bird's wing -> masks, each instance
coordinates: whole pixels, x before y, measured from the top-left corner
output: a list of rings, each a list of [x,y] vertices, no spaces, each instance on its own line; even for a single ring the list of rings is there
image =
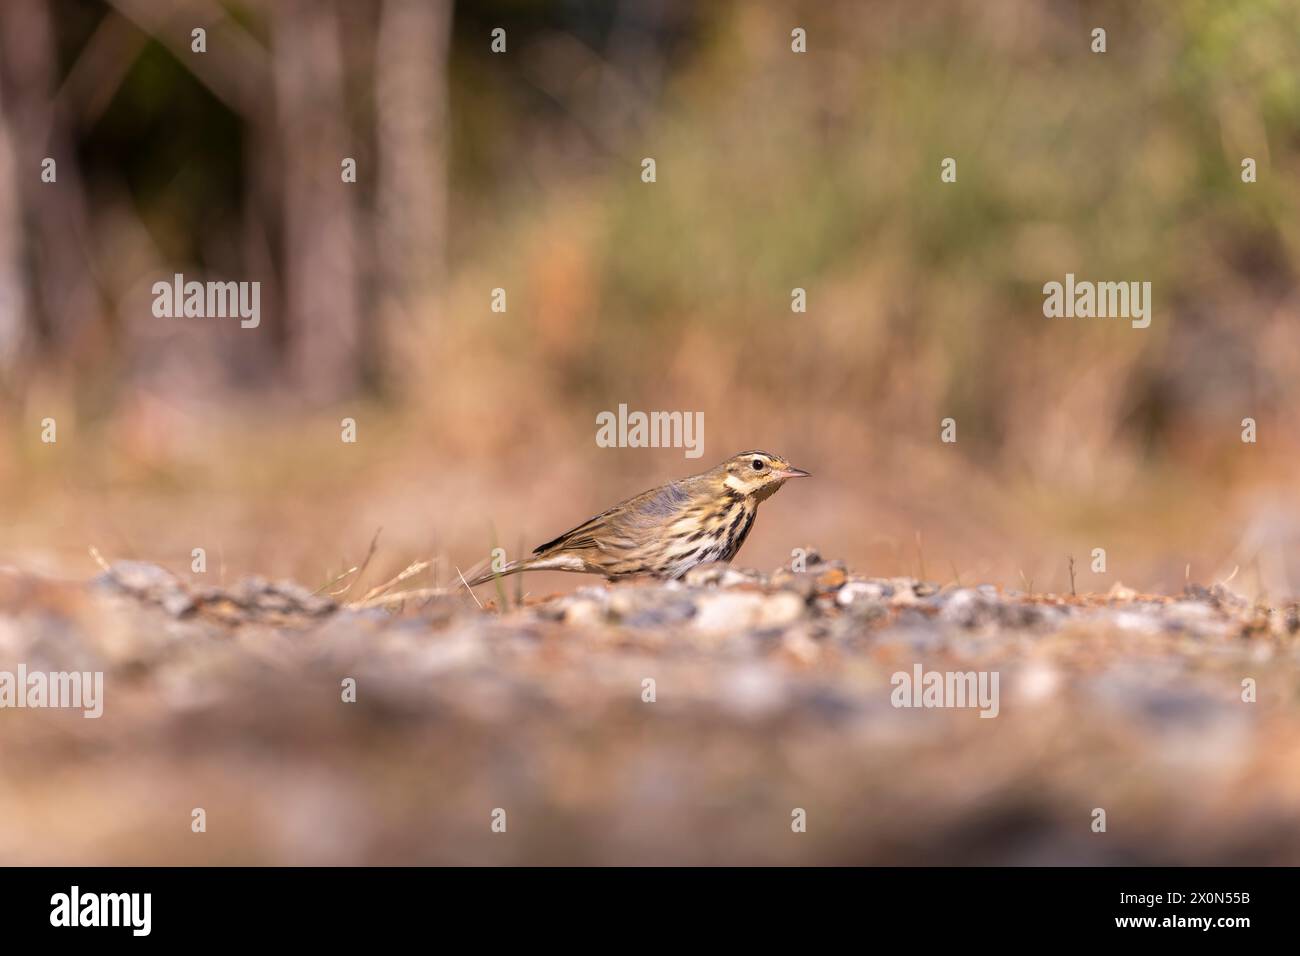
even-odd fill
[[[593,517],[534,549],[534,554],[540,555],[563,550],[573,550],[596,547],[634,547],[637,542],[629,534],[659,523],[670,524],[690,506],[691,497],[680,483],[671,483],[630,498]]]
[[[586,547],[594,543],[594,536],[614,509],[611,509],[591,518],[551,540],[536,547],[532,552],[536,555],[541,555],[554,550],[572,547]]]

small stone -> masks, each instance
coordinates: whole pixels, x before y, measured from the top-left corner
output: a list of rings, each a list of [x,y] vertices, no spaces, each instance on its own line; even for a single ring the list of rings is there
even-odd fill
[[[836,606],[834,594],[815,594],[810,601],[809,606],[816,615],[825,616],[831,614],[836,610]]]
[[[888,583],[878,581],[850,580],[837,592],[836,601],[843,606],[848,606],[862,600],[876,602],[882,602],[893,596],[894,590]]]
[[[745,630],[757,625],[764,616],[764,606],[768,599],[762,593],[746,591],[730,591],[704,594],[698,602],[693,626],[698,630],[710,633],[725,633]]]
[[[1228,636],[1235,627],[1212,605],[1191,601],[1179,601],[1166,606],[1163,610],[1165,625],[1168,630],[1185,632],[1197,637]]]
[[[870,622],[887,616],[888,612],[886,600],[893,590],[876,582],[850,581],[835,594],[835,602],[847,610],[849,617],[859,622]]]
[[[695,587],[702,587],[719,583],[728,567],[724,562],[712,561],[699,564],[687,571],[683,579],[688,586]]]
[[[664,587],[627,587],[613,590],[609,600],[609,613],[612,618],[628,627],[645,628],[663,627],[683,623],[695,615],[695,601],[688,592]]]
[[[1131,602],[1135,600],[1137,596],[1137,592],[1131,588],[1125,586],[1117,580],[1107,594],[1107,599],[1111,601],[1122,602]]]
[[[195,601],[186,587],[173,573],[157,565],[139,561],[119,561],[95,580],[97,584],[123,591],[139,600],[153,602],[162,606],[172,617],[180,617],[195,609]]]
[[[916,593],[909,582],[908,586],[895,589],[890,601],[891,605],[900,607],[907,606],[914,606],[920,603]]]
[[[604,623],[606,615],[604,604],[588,599],[578,599],[570,602],[564,607],[563,619],[567,625],[594,627]]]
[[[1123,611],[1113,615],[1110,619],[1114,627],[1120,630],[1151,634],[1157,634],[1164,628],[1158,616],[1132,611]]]
[[[973,589],[960,589],[950,593],[942,604],[939,616],[941,621],[972,629],[995,618],[995,603]]]
[[[811,597],[817,589],[817,577],[807,572],[796,572],[784,567],[776,570],[771,577],[771,585],[795,592],[806,598]]]
[[[145,562],[133,561],[118,561],[109,570],[106,575],[126,589],[137,592],[144,592],[156,588],[176,587],[179,582],[175,575],[160,566]]]
[[[758,608],[763,599],[761,594],[738,592],[710,596],[701,600],[697,606],[697,612],[694,625],[699,630],[710,632],[724,632],[745,626],[757,616]]]
[[[719,583],[721,587],[733,587],[747,585],[763,586],[765,581],[762,575],[756,571],[727,567],[723,573]]]
[[[835,591],[844,585],[847,580],[847,575],[843,567],[828,567],[827,569],[818,573],[816,580],[817,587],[824,591]]]
[[[173,617],[182,617],[195,609],[195,602],[190,595],[180,590],[176,590],[166,595],[161,602],[164,610]]]
[[[281,581],[274,584],[274,591],[289,602],[295,609],[311,615],[318,615],[328,613],[335,610],[336,606],[334,601],[325,595],[313,593],[306,588],[293,582]]]
[[[782,627],[804,616],[807,606],[805,601],[792,592],[779,592],[766,597],[760,607],[757,623],[759,627]]]

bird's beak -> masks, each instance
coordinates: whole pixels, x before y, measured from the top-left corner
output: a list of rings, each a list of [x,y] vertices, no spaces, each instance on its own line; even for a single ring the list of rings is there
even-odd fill
[[[798,477],[811,477],[811,474],[805,470],[793,467],[790,467],[776,471],[777,477],[784,479]]]

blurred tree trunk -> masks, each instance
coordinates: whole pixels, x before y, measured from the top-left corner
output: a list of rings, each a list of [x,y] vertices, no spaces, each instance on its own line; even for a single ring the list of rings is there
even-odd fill
[[[285,0],[271,4],[273,42],[272,65],[283,162],[284,254],[284,297],[289,338],[288,347],[291,374],[301,395],[310,401],[334,401],[354,393],[362,370],[354,186],[341,181],[341,161],[354,154],[345,122],[344,72],[338,16],[334,5],[303,0]]]
[[[0,206],[0,393],[17,390],[16,378],[30,336],[23,254],[21,216],[16,199],[20,189],[9,123],[5,108],[3,84],[0,84],[0,195],[8,197]]]
[[[96,362],[105,329],[92,269],[86,204],[66,116],[56,108],[56,54],[50,10],[42,0],[6,0],[0,6],[0,82],[4,89],[4,114],[12,173],[12,200],[0,215],[0,230],[17,229],[7,240],[0,239],[0,269],[17,268],[18,274],[3,294],[12,298],[18,289],[26,309],[17,317],[0,318],[2,347],[8,355],[17,334],[30,345],[38,342],[70,382]],[[42,160],[48,156],[57,162],[57,182],[45,183],[41,180]],[[25,288],[21,276],[25,263],[30,267],[31,283]],[[11,327],[18,322],[26,327],[16,334]],[[24,245],[32,249],[24,256]]]
[[[452,13],[452,0],[385,0],[378,32],[375,70],[376,142],[378,162],[375,227],[375,245],[380,282],[379,311],[385,336],[381,352],[387,371],[408,384],[429,366],[420,332],[435,325],[446,274],[448,147],[448,60]]]

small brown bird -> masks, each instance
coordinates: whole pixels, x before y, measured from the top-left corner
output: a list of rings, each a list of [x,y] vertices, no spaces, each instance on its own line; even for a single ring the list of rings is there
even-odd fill
[[[600,574],[612,579],[641,574],[678,579],[694,566],[709,561],[729,562],[741,548],[752,526],[759,504],[777,491],[789,478],[810,476],[808,472],[795,467],[779,456],[752,450],[736,456],[703,473],[677,480],[630,498],[539,547],[529,557],[474,576],[466,583],[472,587],[502,576],[530,570],[551,570]]]

